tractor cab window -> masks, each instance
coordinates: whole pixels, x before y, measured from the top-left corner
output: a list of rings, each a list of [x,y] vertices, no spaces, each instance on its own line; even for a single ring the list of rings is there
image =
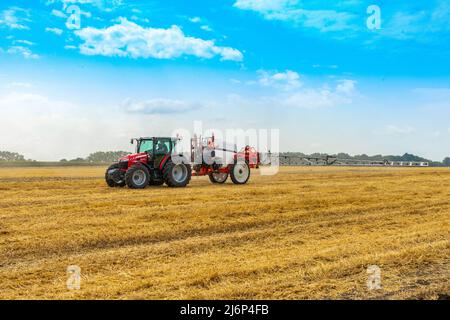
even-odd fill
[[[171,150],[171,141],[166,139],[162,140],[160,140],[156,141],[155,150],[155,155],[164,155],[170,152]]]
[[[142,140],[139,146],[139,150],[138,151],[139,153],[143,152],[147,152],[152,153],[153,151],[153,141],[151,140]]]

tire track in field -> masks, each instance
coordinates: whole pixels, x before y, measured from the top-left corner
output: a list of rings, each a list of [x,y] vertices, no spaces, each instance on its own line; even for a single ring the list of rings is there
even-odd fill
[[[152,234],[141,236],[136,236],[114,239],[104,239],[93,241],[88,241],[68,246],[61,243],[57,243],[53,246],[45,246],[40,249],[26,250],[21,252],[16,249],[12,252],[8,252],[5,256],[4,262],[0,264],[0,268],[11,266],[32,259],[40,259],[49,258],[75,252],[78,254],[84,254],[97,251],[145,245],[156,245],[162,243],[167,243],[183,241],[187,241],[192,238],[207,237],[220,237],[225,234],[236,234],[238,237],[240,233],[246,232],[270,230],[280,226],[284,226],[288,227],[294,224],[303,228],[316,228],[317,230],[329,227],[337,228],[344,225],[349,226],[354,225],[356,227],[363,224],[368,224],[379,219],[393,217],[397,220],[403,217],[411,217],[410,212],[400,209],[397,211],[391,209],[388,211],[381,210],[377,207],[374,207],[369,210],[363,210],[356,208],[344,214],[336,214],[336,210],[325,211],[321,210],[309,213],[299,212],[300,215],[281,220],[277,217],[269,219],[263,220],[248,221],[226,225],[216,225],[205,228],[188,229],[180,230],[175,234],[171,231]],[[434,206],[427,204],[414,209],[417,211],[424,210],[432,210],[437,207],[440,210],[450,210],[448,203],[444,208],[441,203]],[[392,220],[386,220],[387,225],[391,224]]]

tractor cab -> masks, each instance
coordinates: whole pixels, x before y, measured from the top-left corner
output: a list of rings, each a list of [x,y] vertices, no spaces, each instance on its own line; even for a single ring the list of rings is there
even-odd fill
[[[132,139],[131,141],[132,145],[137,140],[136,153],[140,153],[145,152],[152,154],[164,154],[164,155],[168,153],[172,150],[175,145],[176,139],[168,137],[151,137],[149,138],[142,138]]]
[[[142,138],[132,139],[131,143],[137,142],[136,149],[136,154],[142,154],[146,153],[148,157],[147,163],[153,167],[158,167],[163,158],[168,154],[171,154],[175,147],[176,139],[168,137],[146,137]]]

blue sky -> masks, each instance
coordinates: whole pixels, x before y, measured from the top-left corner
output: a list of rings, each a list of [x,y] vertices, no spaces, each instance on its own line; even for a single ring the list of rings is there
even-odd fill
[[[201,120],[206,128],[280,129],[282,151],[402,154],[409,151],[438,161],[450,153],[450,2],[442,0],[414,2],[408,1],[354,0],[334,1],[316,0],[142,1],[114,0],[61,0],[21,1],[3,0],[0,4],[0,107],[2,111],[0,149],[19,152],[30,158],[46,160],[84,156],[96,150],[129,149],[129,137],[144,135],[166,135],[178,128],[192,129],[193,121]],[[367,9],[371,4],[380,8],[381,28],[370,29],[367,24],[374,12]]]

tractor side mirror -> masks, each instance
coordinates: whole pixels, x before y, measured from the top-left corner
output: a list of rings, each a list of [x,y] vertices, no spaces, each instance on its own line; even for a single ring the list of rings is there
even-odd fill
[[[131,139],[130,142],[132,144],[134,144],[134,139]]]

